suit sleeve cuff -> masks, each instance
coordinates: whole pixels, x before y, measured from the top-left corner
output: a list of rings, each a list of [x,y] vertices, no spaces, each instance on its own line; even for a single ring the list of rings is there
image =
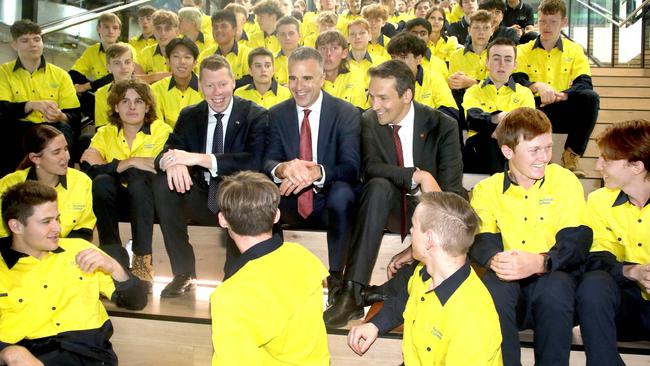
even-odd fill
[[[319,165],[321,172],[322,177],[318,180],[313,182],[313,185],[320,189],[322,189],[325,183],[326,178],[324,166],[319,164]]]
[[[276,170],[280,164],[277,164],[271,171],[271,176],[273,180],[276,184],[278,184],[282,183],[282,179],[278,178],[275,173]]]
[[[211,164],[211,169],[209,169],[209,172],[212,178],[214,178],[218,176],[218,165],[216,157],[214,154],[210,154]]]

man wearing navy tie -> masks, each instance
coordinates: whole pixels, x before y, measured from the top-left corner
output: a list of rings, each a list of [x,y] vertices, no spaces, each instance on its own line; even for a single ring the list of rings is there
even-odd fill
[[[317,50],[307,47],[301,47],[292,52],[288,60],[288,85],[293,97],[271,108],[269,112],[269,133],[267,139],[264,169],[280,186],[282,197],[280,204],[281,222],[302,227],[327,227],[327,236],[330,274],[327,287],[332,295],[340,286],[347,244],[349,238],[355,201],[355,189],[359,182],[360,160],[360,112],[351,104],[320,90],[324,83],[323,59]]]
[[[221,56],[211,56],[204,59],[200,64],[199,83],[205,100],[182,110],[172,133],[169,137],[164,149],[154,162],[155,168],[160,171],[153,183],[155,206],[174,277],[161,293],[161,297],[176,297],[194,288],[196,275],[194,253],[188,237],[187,224],[188,218],[200,225],[216,226],[218,207],[216,197],[218,185],[223,177],[244,170],[260,171],[261,167],[268,124],[268,114],[266,110],[252,102],[233,96],[235,82],[232,70],[226,59]],[[226,268],[239,253],[232,241],[227,241]]]

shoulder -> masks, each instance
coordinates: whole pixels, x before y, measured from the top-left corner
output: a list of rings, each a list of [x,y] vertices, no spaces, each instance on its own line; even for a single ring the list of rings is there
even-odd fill
[[[97,249],[97,247],[91,243],[83,239],[77,238],[60,238],[58,243],[60,247],[64,249],[68,255],[75,256],[79,252],[86,249],[91,248]]]
[[[87,185],[90,186],[92,185],[92,180],[84,173],[76,169],[72,168],[68,168],[66,175],[66,178],[70,181],[72,181],[68,183]]]
[[[321,108],[325,111],[331,111],[335,113],[344,115],[345,116],[349,115],[353,117],[359,114],[358,110],[355,106],[348,102],[342,99],[334,97],[326,92],[322,91],[323,95],[322,106]]]
[[[553,182],[553,185],[561,188],[559,189],[574,189],[574,187],[578,185],[581,187],[579,180],[571,171],[555,163],[551,163],[546,167],[545,177]]]
[[[48,62],[47,61],[46,67],[48,72],[60,78],[62,78],[71,79],[67,71],[66,71],[60,67],[52,63]]]
[[[532,40],[528,42],[527,43],[518,45],[517,48],[517,55],[520,56],[527,54],[532,50],[535,43],[535,40]]]
[[[496,173],[489,177],[482,180],[473,187],[472,194],[472,198],[477,198],[483,195],[489,195],[504,191],[503,190],[504,174],[502,171],[501,173]]]
[[[426,105],[413,101],[414,109],[414,118],[417,123],[430,123],[433,127],[437,126],[444,131],[445,130],[452,129],[457,125],[455,120],[443,113],[438,110]]]
[[[161,120],[157,119],[151,123],[150,128],[153,136],[165,135],[169,135],[172,131],[172,130],[171,126]]]
[[[80,58],[90,57],[93,53],[97,54],[99,53],[100,43],[97,43],[90,46],[88,46],[82,54]]]
[[[106,138],[113,137],[117,136],[118,131],[116,126],[110,123],[109,123],[99,128],[98,128],[94,136],[93,135],[93,139],[98,138]]]
[[[621,191],[620,189],[615,189],[615,190],[603,187],[591,192],[588,196],[587,201],[590,206],[599,206],[611,208],[616,198],[617,198]]]
[[[15,171],[6,175],[0,179],[0,191],[4,192],[5,190],[14,185],[25,181],[28,173],[31,168],[27,168],[27,169]]]
[[[164,91],[169,85],[170,79],[171,81],[171,76],[168,76],[152,84],[151,87],[152,91],[157,92]]]

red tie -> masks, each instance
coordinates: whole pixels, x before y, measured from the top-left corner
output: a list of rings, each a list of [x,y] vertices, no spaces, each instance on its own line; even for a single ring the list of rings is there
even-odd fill
[[[308,118],[311,110],[307,109],[303,109],[304,115],[301,125],[300,136],[299,158],[302,160],[312,161],[312,144],[310,123]],[[299,193],[297,204],[298,204],[298,212],[303,218],[307,218],[313,211],[313,191],[311,187],[308,188]]]
[[[400,136],[399,138],[398,132],[401,126],[397,125],[391,125],[393,130],[393,139],[395,147],[397,166],[404,167],[403,151]],[[406,196],[404,190],[402,190],[400,207],[401,209],[400,232],[401,237],[402,241],[403,241],[407,234],[407,227],[406,223],[407,217],[407,207]]]

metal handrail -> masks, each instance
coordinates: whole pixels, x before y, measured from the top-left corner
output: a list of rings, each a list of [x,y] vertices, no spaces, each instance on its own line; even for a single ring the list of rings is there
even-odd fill
[[[561,31],[562,36],[567,39],[575,43],[580,46],[585,54],[597,67],[601,67],[603,66],[602,62],[598,59],[592,54],[586,51],[588,51],[588,50],[570,37],[569,36],[568,34],[563,31]]]
[[[73,26],[91,21],[98,18],[104,14],[108,13],[112,13],[132,8],[153,1],[151,0],[135,0],[135,1],[119,6],[110,9],[97,12],[93,12],[85,14],[80,16],[76,16],[72,19],[69,19],[52,26],[42,28],[42,33],[43,35],[51,33]]]
[[[41,28],[46,28],[70,19],[85,15],[102,11],[112,9],[122,4],[126,4],[128,0],[123,0],[109,4],[80,13],[72,15],[62,18],[58,19],[42,24],[40,24]]]
[[[627,18],[620,22],[613,19],[613,18],[606,14],[601,10],[581,0],[574,0],[579,3],[585,7],[591,10],[619,28],[624,28],[628,26],[633,24],[636,20],[635,19],[637,13],[650,3],[650,0],[644,0],[642,4],[637,7],[633,12],[629,14]]]

